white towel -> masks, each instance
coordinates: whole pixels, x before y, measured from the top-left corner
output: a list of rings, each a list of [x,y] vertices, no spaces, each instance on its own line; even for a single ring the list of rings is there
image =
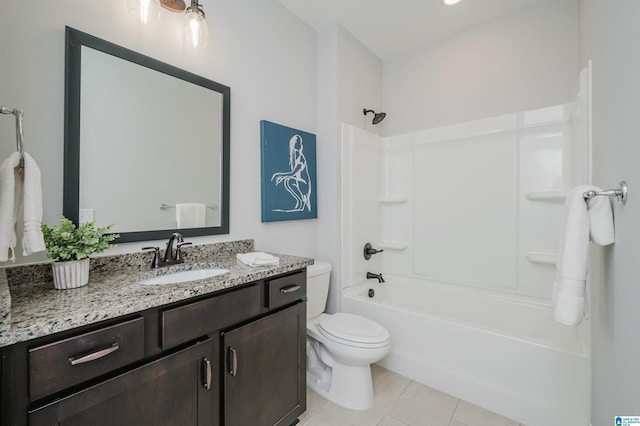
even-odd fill
[[[16,232],[16,226],[17,218],[21,202],[22,188],[22,178],[20,173],[17,168],[20,160],[20,156],[18,152],[13,152],[0,166],[0,261],[15,260]]]
[[[250,252],[248,253],[238,253],[236,256],[238,260],[245,264],[249,266],[255,267],[260,266],[272,266],[279,265],[279,258],[270,254],[262,252]]]
[[[206,207],[204,204],[196,203],[184,203],[176,205],[176,214],[177,228],[181,229],[188,228],[195,228],[204,227],[206,223]]]
[[[40,169],[32,157],[28,154],[24,152],[24,164],[23,205],[23,220],[24,230],[22,238],[23,255],[27,256],[37,252],[45,251],[46,248],[42,232],[43,200]]]
[[[27,256],[37,252],[46,250],[41,228],[43,210],[42,201],[41,176],[40,171],[36,163],[29,154],[24,153],[24,171],[19,171],[20,153],[14,152],[0,166],[0,261],[15,261],[16,229],[17,217],[22,206],[23,212],[24,231],[22,241],[23,255]]]
[[[614,242],[614,233],[613,218],[609,197],[599,196],[585,200],[583,194],[590,190],[601,191],[600,188],[585,185],[574,188],[568,193],[564,213],[564,230],[560,240],[552,298],[554,306],[554,316],[557,321],[569,325],[577,325],[583,320],[587,311],[586,281],[588,257],[588,248],[590,239],[599,245],[607,245]]]

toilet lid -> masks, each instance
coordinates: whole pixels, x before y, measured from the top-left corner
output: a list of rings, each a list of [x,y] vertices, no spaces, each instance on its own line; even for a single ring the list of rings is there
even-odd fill
[[[376,322],[367,318],[357,315],[345,313],[336,313],[325,318],[318,324],[318,328],[321,334],[330,339],[337,339],[367,345],[384,343],[390,340],[390,334],[385,328]]]

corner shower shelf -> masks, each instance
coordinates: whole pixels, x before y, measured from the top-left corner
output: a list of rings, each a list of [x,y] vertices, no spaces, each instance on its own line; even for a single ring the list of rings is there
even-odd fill
[[[408,248],[408,244],[403,242],[393,241],[382,241],[377,243],[377,246],[383,249],[394,250],[404,250]]]
[[[565,199],[567,194],[566,191],[532,191],[526,193],[526,198],[533,201],[561,201]]]
[[[526,255],[527,260],[533,263],[555,265],[557,257],[557,254],[552,252],[528,252]]]
[[[408,202],[408,197],[404,196],[383,196],[378,199],[378,202],[384,204],[399,204]]]

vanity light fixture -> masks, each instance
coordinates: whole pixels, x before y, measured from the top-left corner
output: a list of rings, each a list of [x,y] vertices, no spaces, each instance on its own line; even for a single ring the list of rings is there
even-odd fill
[[[186,7],[186,6],[183,0],[159,0],[160,5],[164,8],[170,11],[175,12],[180,12],[185,11]]]
[[[185,45],[190,48],[202,48],[207,46],[208,29],[203,8],[198,0],[191,0],[191,5],[187,7],[184,0],[127,0],[127,5],[130,15],[142,24],[147,24],[153,19],[159,17],[160,8],[156,6],[159,3],[163,8],[172,12],[181,13],[185,13],[183,25],[183,41]]]
[[[184,20],[184,28],[183,37],[184,43],[194,48],[202,48],[206,47],[208,34],[208,28],[205,19],[205,14],[202,5],[199,4],[198,0],[191,0],[191,5],[186,8],[186,14]]]
[[[157,5],[155,0],[127,0],[127,6],[129,14],[138,22],[142,24],[148,24],[153,20],[158,18],[159,16],[160,9]]]
[[[443,4],[446,6],[453,6],[458,4],[462,1],[460,0],[443,0]]]

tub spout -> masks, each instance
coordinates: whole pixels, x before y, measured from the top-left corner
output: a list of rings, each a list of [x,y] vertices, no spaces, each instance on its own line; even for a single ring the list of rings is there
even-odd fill
[[[379,283],[383,283],[385,282],[381,273],[380,274],[376,274],[368,272],[367,271],[366,278],[369,279],[377,279]]]

